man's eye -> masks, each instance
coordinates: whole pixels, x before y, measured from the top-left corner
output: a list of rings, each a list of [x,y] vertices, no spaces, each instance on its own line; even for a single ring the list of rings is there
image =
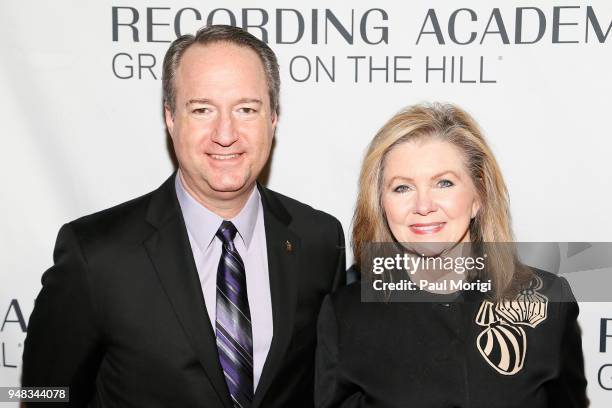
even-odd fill
[[[238,109],[239,112],[243,114],[251,114],[256,112],[256,110],[252,108],[248,107],[242,107]]]
[[[450,187],[455,185],[454,184],[454,183],[449,180],[445,179],[438,181],[438,186],[444,188]]]
[[[205,107],[201,108],[197,108],[192,111],[193,113],[198,114],[205,114],[210,112],[210,109]]]
[[[398,185],[400,186],[395,187],[393,191],[397,193],[402,193],[406,192],[410,190],[410,187],[406,185]]]

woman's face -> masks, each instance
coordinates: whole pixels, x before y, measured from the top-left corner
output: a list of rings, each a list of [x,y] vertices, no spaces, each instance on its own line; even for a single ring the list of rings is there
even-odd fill
[[[383,178],[382,204],[392,233],[398,242],[407,243],[448,243],[469,242],[469,222],[479,211],[479,202],[475,188],[464,162],[464,155],[452,143],[431,139],[401,143],[387,154]]]

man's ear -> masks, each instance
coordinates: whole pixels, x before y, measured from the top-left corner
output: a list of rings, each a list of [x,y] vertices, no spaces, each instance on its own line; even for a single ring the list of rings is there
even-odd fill
[[[276,135],[276,131],[278,122],[278,115],[276,112],[272,112],[271,115],[271,121],[272,129],[271,133],[272,135],[272,139],[275,139]]]
[[[169,133],[171,137],[173,136],[174,120],[174,114],[170,108],[167,104],[164,104],[164,116],[166,125]]]

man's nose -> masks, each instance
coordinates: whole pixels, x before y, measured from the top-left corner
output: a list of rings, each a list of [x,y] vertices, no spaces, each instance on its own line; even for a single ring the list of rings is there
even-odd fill
[[[416,201],[415,205],[414,212],[421,215],[427,215],[432,212],[436,210],[437,208],[436,204],[429,189],[424,190],[418,190],[416,196]]]
[[[230,113],[221,113],[217,120],[215,129],[212,136],[212,140],[216,143],[224,147],[228,147],[232,145],[238,138],[238,134],[235,128],[234,122],[232,117]]]

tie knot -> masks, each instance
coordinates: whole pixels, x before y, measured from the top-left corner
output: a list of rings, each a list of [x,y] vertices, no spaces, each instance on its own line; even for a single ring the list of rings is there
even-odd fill
[[[231,221],[224,220],[218,230],[216,236],[221,240],[223,244],[230,245],[232,244],[237,232],[237,229]]]

